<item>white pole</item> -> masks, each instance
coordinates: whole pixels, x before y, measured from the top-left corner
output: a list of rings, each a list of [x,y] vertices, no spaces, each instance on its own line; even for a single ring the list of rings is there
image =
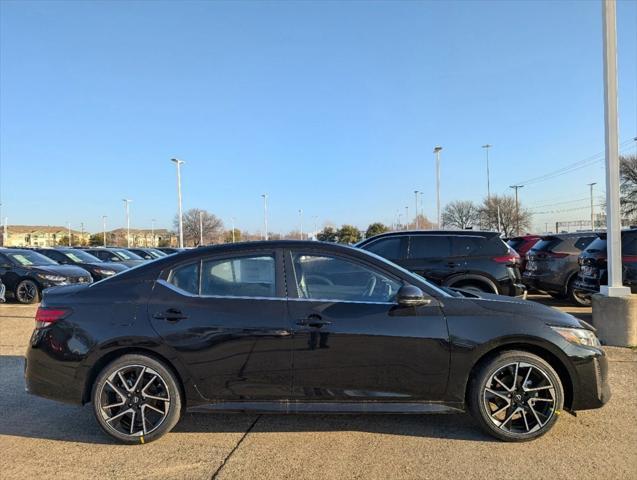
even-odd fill
[[[303,210],[301,209],[299,209],[299,213],[300,229],[300,239],[303,240]]]
[[[589,184],[588,184],[590,188],[590,208],[591,226],[591,230],[594,231],[595,230],[594,219],[594,200],[593,187],[597,184],[594,182]]]
[[[154,247],[156,246],[155,237],[155,224],[156,220],[155,219],[151,219],[151,246]]]
[[[235,218],[233,217],[231,218],[232,224],[232,243],[235,243]]]
[[[200,210],[199,213],[199,218],[200,236],[200,245],[203,245],[203,211]]]
[[[442,149],[441,145],[434,148],[434,152],[436,159],[436,194],[437,216],[437,228],[440,229],[441,227],[441,223],[440,200],[440,152]]]
[[[260,195],[263,197],[264,201],[264,233],[263,237],[266,242],[269,238],[268,231],[268,220],[267,207],[267,203],[268,193]]]
[[[127,230],[127,246],[129,249],[131,245],[130,238],[130,214],[129,205],[132,200],[128,199],[123,199],[123,201],[125,205],[126,218]]]
[[[103,215],[102,217],[103,229],[103,246],[106,247],[106,220],[107,216]]]
[[[180,169],[181,165],[185,163],[185,161],[174,158],[170,160],[176,164],[177,176],[178,205],[178,216],[179,238],[179,248],[184,248],[183,222],[182,199],[181,180],[181,176]]]
[[[486,158],[487,180],[487,199],[490,200],[490,176],[489,155],[489,149],[493,146],[490,144],[486,144],[481,147],[484,148],[486,152]]]
[[[409,211],[408,206],[405,206],[405,228],[408,229],[409,227]]]
[[[419,192],[416,190],[414,191],[415,197],[415,228],[416,230],[419,229],[418,209],[418,196]]]
[[[608,286],[601,286],[601,293],[610,297],[626,296],[631,294],[629,287],[623,287],[621,253],[621,232],[619,170],[618,141],[617,96],[617,60],[616,37],[616,0],[602,0],[603,32],[604,36],[603,47],[605,118],[606,190],[607,220]]]
[[[68,233],[69,247],[73,246],[72,245],[71,229],[70,222],[67,223],[68,229]]]

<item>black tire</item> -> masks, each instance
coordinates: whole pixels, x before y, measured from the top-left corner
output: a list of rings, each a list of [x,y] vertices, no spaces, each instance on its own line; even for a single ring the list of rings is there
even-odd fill
[[[574,304],[579,306],[583,306],[587,307],[592,305],[592,300],[590,294],[585,294],[575,288],[575,283],[577,276],[575,276],[569,281],[568,288],[568,292],[567,296],[570,302]]]
[[[500,353],[483,362],[474,373],[470,381],[467,401],[470,413],[481,428],[490,435],[501,440],[514,442],[527,441],[540,437],[552,428],[563,408],[564,396],[563,387],[558,374],[544,359],[528,352],[513,350]],[[519,388],[509,391],[505,387],[514,388],[513,375]],[[502,383],[494,381],[495,376],[501,379]],[[522,388],[522,383],[526,380],[527,387]]]
[[[19,282],[16,287],[14,293],[14,297],[17,302],[23,304],[29,304],[38,303],[40,300],[40,290],[38,285],[34,280],[26,279]]]
[[[568,298],[568,294],[563,293],[549,292],[549,295],[553,298],[559,300],[564,300]]]
[[[178,382],[172,371],[161,362],[149,356],[138,354],[128,354],[118,358],[106,366],[98,375],[92,389],[91,398],[95,418],[104,432],[121,443],[130,444],[142,444],[152,442],[170,431],[179,421],[182,408],[182,397]]]

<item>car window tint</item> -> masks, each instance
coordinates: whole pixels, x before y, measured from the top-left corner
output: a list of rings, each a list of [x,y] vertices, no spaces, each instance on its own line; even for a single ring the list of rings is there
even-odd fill
[[[637,236],[633,235],[625,237],[622,241],[622,255],[637,255]]]
[[[587,237],[582,237],[578,238],[574,245],[578,250],[584,250],[596,237],[589,236]]]
[[[337,257],[296,254],[293,257],[293,264],[298,293],[300,298],[366,302],[389,302],[394,300],[401,283],[371,268]]]
[[[201,295],[252,297],[276,297],[275,280],[275,260],[273,256],[256,256],[217,260],[203,261]]]
[[[378,240],[373,242],[364,248],[364,249],[376,254],[389,260],[397,260],[401,258],[401,238],[396,237],[394,238],[387,238]]]
[[[593,253],[597,253],[606,252],[607,245],[606,242],[606,238],[602,237],[598,237],[593,240],[586,248],[586,252]]]
[[[485,244],[485,240],[483,237],[461,236],[457,236],[451,238],[452,250],[451,256],[468,256],[476,253],[481,250],[482,246]]]
[[[553,237],[548,237],[540,240],[533,246],[532,250],[537,251],[549,252],[556,246],[560,243],[560,239]]]
[[[197,263],[181,266],[172,270],[168,278],[168,282],[177,288],[195,295],[199,293],[199,261]]]
[[[451,256],[451,240],[449,236],[431,235],[423,235],[410,237],[409,258],[435,258]]]

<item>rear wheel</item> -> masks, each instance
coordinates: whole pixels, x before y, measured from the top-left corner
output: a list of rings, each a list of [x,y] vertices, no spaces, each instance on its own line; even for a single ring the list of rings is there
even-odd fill
[[[484,431],[501,440],[508,441],[527,441],[539,437],[551,429],[563,407],[564,396],[562,384],[556,371],[542,358],[524,351],[507,351],[499,354],[482,364],[471,380],[468,401],[471,414]]]
[[[575,287],[576,275],[569,281],[568,288],[568,299],[573,303],[577,305],[584,306],[591,306],[592,302],[590,295],[576,289]]]
[[[15,298],[19,303],[26,304],[30,304],[39,302],[40,298],[39,287],[33,280],[25,279],[18,283],[14,292]]]
[[[179,420],[181,409],[181,396],[177,380],[172,372],[159,361],[144,355],[133,354],[120,357],[105,367],[98,376],[92,390],[92,401],[95,416],[101,428],[112,437],[123,443],[131,444],[146,443],[155,440],[171,430]]]

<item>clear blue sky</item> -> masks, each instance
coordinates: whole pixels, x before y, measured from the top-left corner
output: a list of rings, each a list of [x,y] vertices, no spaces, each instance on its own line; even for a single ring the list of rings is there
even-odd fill
[[[85,224],[88,229],[100,230],[102,215],[108,215],[110,228],[124,225],[123,197],[131,198],[132,226],[171,226],[176,209],[175,171],[169,159],[176,155],[187,162],[183,170],[184,206],[210,209],[228,224],[234,216],[238,227],[255,231],[262,227],[262,192],[270,193],[270,229],[284,232],[298,227],[298,208],[304,209],[306,232],[313,216],[339,224],[347,221],[362,227],[375,220],[390,223],[407,204],[413,215],[415,189],[424,191],[425,213],[435,217],[435,189],[432,148],[442,144],[442,202],[458,199],[480,200],[487,192],[483,144],[491,142],[492,190],[497,193],[511,192],[508,186],[594,155],[604,150],[601,9],[600,1],[536,2],[468,1],[446,2],[220,2],[0,1],[0,135],[2,215],[12,224]],[[551,213],[536,215],[536,225],[562,220],[587,218],[588,182],[604,180],[601,164],[521,189],[522,204]],[[637,129],[637,1],[618,2],[618,37],[620,80],[620,130],[626,153],[634,152]]]

